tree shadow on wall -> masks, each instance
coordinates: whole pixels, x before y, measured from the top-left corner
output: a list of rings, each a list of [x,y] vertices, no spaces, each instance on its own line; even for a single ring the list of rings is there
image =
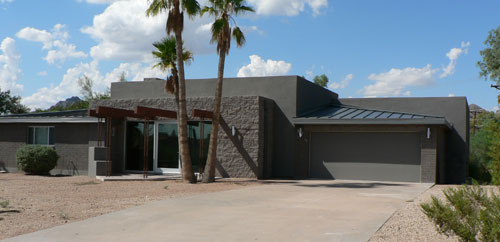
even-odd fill
[[[234,145],[238,151],[242,156],[244,160],[250,168],[256,177],[258,176],[258,168],[257,166],[243,146],[243,135],[236,128],[235,131],[236,131],[234,137],[232,134],[232,130],[222,117],[220,119],[220,126]],[[224,177],[229,177],[229,175],[219,162],[217,162],[217,169],[220,174]]]

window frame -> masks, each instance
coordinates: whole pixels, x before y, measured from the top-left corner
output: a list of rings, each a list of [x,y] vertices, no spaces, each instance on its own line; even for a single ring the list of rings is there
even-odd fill
[[[55,145],[54,136],[55,130],[55,126],[28,126],[27,139],[27,144],[30,145],[36,145],[53,147]],[[47,130],[47,143],[45,144],[36,144],[36,129],[39,128],[46,128]],[[32,143],[30,143],[30,130],[33,129],[33,132]],[[51,137],[52,135],[53,144],[50,144]],[[52,128],[52,133],[51,131]]]

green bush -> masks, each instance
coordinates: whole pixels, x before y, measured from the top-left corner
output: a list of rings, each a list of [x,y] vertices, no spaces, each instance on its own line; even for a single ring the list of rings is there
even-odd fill
[[[489,111],[478,115],[476,125],[478,128],[475,133],[471,135],[470,144],[469,176],[482,183],[490,183],[500,185],[500,169],[498,169],[500,165],[500,118]]]
[[[23,171],[29,174],[37,174],[41,175],[48,174],[50,170],[51,170],[57,166],[57,161],[59,158],[59,156],[53,147],[33,145],[27,145],[17,151],[16,155],[17,159],[17,163],[18,169]]]
[[[488,170],[491,176],[491,183],[495,185],[500,185],[500,127],[499,129],[495,134],[493,138],[492,144],[489,150],[489,156],[491,157],[491,161],[488,165]]]
[[[500,241],[500,196],[498,195],[499,189],[492,190],[489,192],[485,189],[478,186],[464,186],[456,189],[452,188],[443,191],[447,202],[443,202],[436,197],[432,195],[432,202],[421,204],[423,211],[436,225],[441,233],[448,235],[457,235],[461,241]]]

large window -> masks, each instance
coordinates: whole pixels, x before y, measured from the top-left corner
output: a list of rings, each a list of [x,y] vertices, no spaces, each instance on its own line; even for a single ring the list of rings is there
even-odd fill
[[[54,145],[54,127],[44,126],[38,126],[34,127],[29,127],[28,130],[28,144],[41,145]]]

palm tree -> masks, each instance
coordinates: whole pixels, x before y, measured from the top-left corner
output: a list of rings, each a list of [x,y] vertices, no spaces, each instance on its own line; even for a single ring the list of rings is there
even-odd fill
[[[176,41],[174,37],[167,37],[169,38],[164,38],[160,41],[152,43],[157,50],[152,52],[153,56],[158,60],[158,63],[153,66],[153,68],[158,68],[164,71],[169,71],[170,75],[166,77],[167,79],[165,87],[165,91],[168,93],[174,94],[177,107],[176,107],[178,111],[179,107],[179,90],[178,71],[176,61],[177,61],[176,46]],[[188,63],[193,59],[192,52],[183,49],[183,56],[184,62]]]
[[[178,76],[178,110],[177,114],[178,118],[178,122],[179,136],[178,135],[179,148],[181,159],[181,166],[182,178],[184,182],[196,183],[196,178],[194,175],[189,149],[187,125],[187,117],[186,96],[183,49],[182,30],[183,32],[184,10],[190,16],[196,15],[200,10],[199,3],[195,0],[148,0],[150,5],[146,12],[146,16],[155,16],[164,12],[168,13],[166,28],[167,34],[175,33]]]
[[[234,38],[238,47],[241,47],[245,42],[245,38],[242,31],[237,25],[235,20],[232,15],[236,16],[241,13],[250,12],[254,12],[254,9],[246,5],[246,0],[209,0],[209,6],[204,6],[201,12],[202,15],[206,13],[216,18],[212,25],[211,30],[212,34],[211,43],[217,42],[217,54],[219,55],[218,72],[218,76],[216,89],[212,127],[209,144],[209,151],[202,182],[209,183],[214,181],[215,177],[217,142],[220,119],[222,93],[225,58],[229,53],[231,38]],[[235,25],[231,27],[231,21]]]

